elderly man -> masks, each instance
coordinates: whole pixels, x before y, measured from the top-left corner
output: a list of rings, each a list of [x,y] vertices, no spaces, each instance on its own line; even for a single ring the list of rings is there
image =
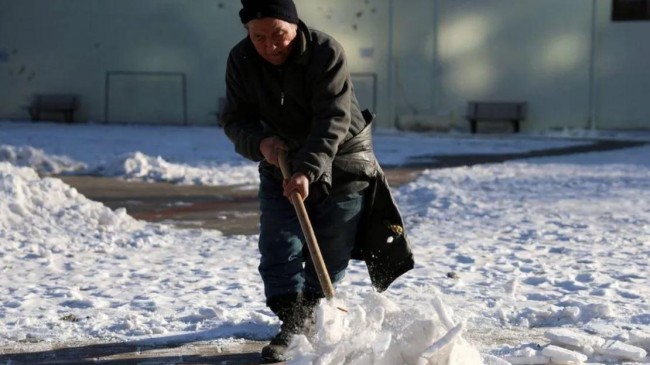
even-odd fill
[[[366,111],[362,112],[355,96],[342,46],[329,35],[307,27],[299,18],[293,0],[243,0],[239,15],[249,35],[232,48],[228,59],[226,77],[227,97],[222,116],[224,131],[233,142],[238,153],[251,160],[260,162],[259,198],[261,211],[259,245],[261,255],[259,271],[263,280],[267,306],[282,320],[280,331],[262,351],[263,358],[270,361],[282,361],[292,335],[303,332],[303,326],[317,301],[324,296],[308,252],[304,248],[304,239],[296,214],[288,197],[297,190],[304,200],[332,282],[337,283],[342,279],[351,257],[366,260],[373,285],[379,290],[385,290],[393,280],[413,267],[412,255],[402,227],[402,220],[391,196],[383,174],[372,151],[370,123],[373,115]],[[283,180],[278,161],[278,150],[286,150],[293,175],[287,180]]]

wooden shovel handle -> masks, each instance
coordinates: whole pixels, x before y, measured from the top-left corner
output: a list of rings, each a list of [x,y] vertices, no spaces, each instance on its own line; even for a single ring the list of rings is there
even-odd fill
[[[315,234],[300,193],[294,191],[291,195],[291,200],[296,211],[300,224],[303,233],[307,242],[308,249],[319,280],[320,284],[327,299],[333,298],[335,293],[334,288],[321,253]],[[290,179],[292,175],[289,168],[287,160],[287,155],[286,150],[278,149],[278,159],[284,179]]]

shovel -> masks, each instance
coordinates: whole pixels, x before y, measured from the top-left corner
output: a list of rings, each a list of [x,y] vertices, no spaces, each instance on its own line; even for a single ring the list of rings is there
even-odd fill
[[[306,240],[311,259],[315,268],[321,287],[328,301],[333,298],[335,293],[334,288],[321,253],[314,231],[309,218],[302,198],[299,192],[295,191],[291,193],[291,201],[296,211],[303,234]],[[291,179],[291,173],[288,165],[286,151],[278,149],[278,158],[284,180]]]

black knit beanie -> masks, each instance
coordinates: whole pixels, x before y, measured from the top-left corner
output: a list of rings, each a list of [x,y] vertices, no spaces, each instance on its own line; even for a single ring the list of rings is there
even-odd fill
[[[295,24],[299,24],[299,19],[295,5],[293,0],[241,0],[243,8],[241,9],[239,13],[242,23],[245,24],[254,19],[269,17],[283,20]]]

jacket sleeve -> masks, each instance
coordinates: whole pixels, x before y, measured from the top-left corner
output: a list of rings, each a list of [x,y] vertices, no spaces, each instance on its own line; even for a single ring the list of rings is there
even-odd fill
[[[326,173],[331,170],[332,162],[339,146],[347,134],[351,123],[351,111],[352,89],[343,48],[331,39],[329,42],[319,45],[310,67],[312,100],[311,104],[313,115],[311,130],[303,147],[297,152],[292,161],[294,170],[305,174],[311,182],[317,181]]]
[[[247,62],[243,57],[236,57],[234,49],[230,54],[228,59],[226,73],[226,102],[224,106],[222,121],[225,134],[234,144],[236,152],[248,159],[255,161],[261,161],[265,157],[260,153],[259,147],[261,140],[267,136],[264,131],[259,113],[246,89],[241,76],[241,65],[237,62]]]

